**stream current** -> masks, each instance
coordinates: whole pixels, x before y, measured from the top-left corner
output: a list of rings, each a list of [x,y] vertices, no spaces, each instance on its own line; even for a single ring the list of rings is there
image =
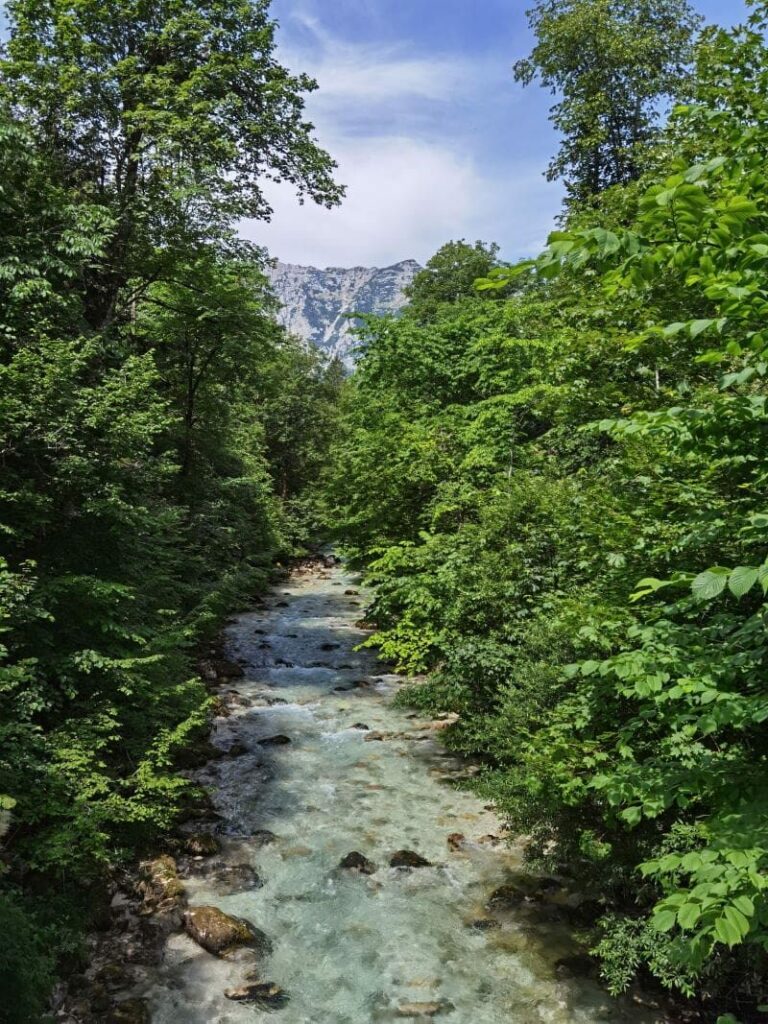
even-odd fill
[[[239,755],[210,762],[196,777],[211,793],[219,818],[220,862],[251,866],[259,876],[235,891],[202,869],[185,881],[191,905],[212,905],[253,923],[271,938],[274,950],[259,965],[260,977],[284,988],[289,1000],[275,1011],[226,999],[224,990],[242,984],[246,970],[240,959],[217,959],[180,932],[168,938],[161,965],[152,969],[142,988],[154,1024],[364,1024],[409,1019],[432,1019],[449,1024],[590,1024],[650,1024],[654,1018],[633,1005],[612,1000],[594,981],[565,974],[557,961],[573,952],[566,926],[536,907],[485,910],[490,894],[521,871],[519,852],[497,839],[501,823],[477,796],[457,788],[454,781],[466,767],[445,753],[436,732],[412,713],[392,706],[392,695],[404,681],[383,671],[372,652],[355,650],[367,634],[355,625],[365,607],[353,577],[338,567],[296,571],[259,609],[239,616],[227,629],[227,656],[240,662],[246,674],[223,688],[235,703],[231,715],[215,719],[212,742]],[[393,852],[415,850],[433,865],[409,870],[388,866]],[[356,850],[376,864],[370,876],[338,868],[341,858]]]

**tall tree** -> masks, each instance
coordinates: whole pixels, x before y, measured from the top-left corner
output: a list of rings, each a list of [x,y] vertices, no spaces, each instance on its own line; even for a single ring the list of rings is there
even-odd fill
[[[427,262],[426,266],[416,274],[411,284],[404,291],[410,301],[409,312],[418,317],[429,318],[442,303],[454,303],[468,296],[475,295],[474,282],[488,275],[498,262],[499,246],[495,243],[488,244],[478,240],[473,245],[462,239],[445,243]]]
[[[529,56],[514,64],[515,79],[527,86],[537,78],[560,98],[551,110],[551,120],[562,135],[562,143],[547,172],[548,180],[565,179],[569,203],[582,203],[613,185],[631,182],[638,174],[638,148],[652,139],[665,102],[681,96],[689,85],[693,37],[701,21],[686,0],[540,0],[526,13],[538,40]]]
[[[269,16],[269,0],[120,0],[11,0],[8,6],[11,33],[6,58],[0,65],[0,79],[12,98],[15,115],[30,127],[41,145],[56,158],[63,181],[110,211],[116,222],[104,257],[89,270],[86,315],[92,327],[101,328],[130,310],[137,290],[163,275],[169,248],[225,236],[236,218],[269,218],[271,209],[263,188],[265,178],[292,182],[300,196],[331,206],[339,201],[343,190],[332,180],[333,160],[313,141],[313,126],[304,119],[304,94],[317,86],[308,75],[293,75],[275,59],[275,24]]]

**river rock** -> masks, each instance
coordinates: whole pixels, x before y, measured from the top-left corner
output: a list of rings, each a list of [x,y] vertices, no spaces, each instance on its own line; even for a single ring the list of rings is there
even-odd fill
[[[272,831],[265,829],[260,829],[251,834],[249,838],[251,842],[255,847],[260,848],[270,844],[276,841],[277,837]]]
[[[176,861],[171,856],[166,854],[142,863],[139,870],[140,879],[136,887],[138,893],[142,898],[146,906],[154,908],[169,902],[182,903],[185,898],[184,886],[179,878]]]
[[[479,931],[486,931],[500,928],[500,922],[492,917],[483,915],[468,919],[465,923],[471,929]]]
[[[178,751],[175,757],[175,762],[178,767],[184,769],[196,769],[203,766],[208,762],[223,757],[223,751],[212,744],[208,738],[200,738],[191,742],[182,749]],[[216,708],[222,708],[220,701]]]
[[[501,909],[508,909],[516,907],[523,903],[526,897],[526,893],[517,885],[513,883],[500,886],[492,892],[487,903],[488,910]]]
[[[351,728],[356,730],[365,731],[369,731],[369,727],[366,723],[357,722],[352,725]]]
[[[292,742],[290,738],[283,734],[279,734],[264,738],[258,741],[261,746],[278,746],[287,745]]]
[[[599,900],[588,898],[583,898],[570,905],[559,904],[548,900],[547,905],[551,907],[556,907],[562,916],[574,927],[592,927],[605,912],[605,908]]]
[[[224,956],[238,948],[246,946],[264,954],[272,947],[267,936],[245,919],[233,917],[212,906],[191,907],[184,915],[184,927],[191,938],[207,951],[217,956]]]
[[[352,851],[343,858],[340,862],[339,867],[343,869],[356,871],[361,874],[370,875],[374,873],[377,869],[376,864],[357,851]]]
[[[364,742],[375,742],[384,741],[385,737],[384,733],[377,731],[369,731],[364,738]]]
[[[400,850],[393,854],[390,860],[390,866],[398,868],[419,868],[432,866],[430,861],[429,861],[414,851],[406,850]]]
[[[456,852],[462,850],[466,842],[466,837],[463,833],[457,832],[447,835],[447,844],[450,850]]]
[[[150,1024],[150,1015],[146,1001],[138,998],[132,998],[121,1001],[113,1006],[107,1017],[107,1024]]]
[[[431,1018],[443,1012],[453,1009],[452,1004],[442,1001],[435,1001],[433,1002],[414,1002],[404,1003],[397,1007],[396,1013],[398,1017],[404,1018],[419,1019]]]
[[[195,872],[208,880],[220,895],[229,895],[240,892],[257,889],[263,886],[263,881],[255,869],[249,863],[226,864],[209,862],[201,870]]]
[[[244,668],[239,663],[225,659],[217,659],[212,663],[217,677],[220,679],[227,680],[245,677],[245,673]]]
[[[267,1009],[274,1009],[284,1006],[288,1001],[288,995],[282,988],[271,982],[250,982],[243,985],[225,990],[224,994],[226,998],[235,1001],[251,1003],[261,1006]]]
[[[125,963],[118,961],[109,961],[99,968],[95,976],[96,981],[110,989],[124,989],[128,987],[130,982],[131,974]],[[72,981],[70,978],[69,985],[70,990],[73,991]]]
[[[357,590],[351,589],[347,589],[343,592],[345,596],[359,596],[359,591]]]
[[[210,857],[218,853],[221,849],[221,845],[214,835],[208,832],[194,834],[187,837],[184,843],[185,852],[191,856]]]

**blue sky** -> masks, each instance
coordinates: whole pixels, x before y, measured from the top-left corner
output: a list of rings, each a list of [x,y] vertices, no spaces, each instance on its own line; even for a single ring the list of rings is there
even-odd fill
[[[412,256],[424,262],[445,240],[462,237],[499,242],[508,259],[539,250],[561,205],[561,187],[547,182],[542,174],[558,143],[547,118],[552,97],[536,85],[524,89],[512,80],[512,62],[528,53],[532,42],[525,15],[526,0],[273,0],[273,11],[279,22],[279,56],[291,69],[308,71],[318,79],[320,90],[309,98],[308,109],[321,141],[339,162],[339,179],[347,185],[348,196],[341,208],[333,211],[298,205],[289,190],[279,185],[270,190],[275,212],[272,223],[244,223],[243,234],[268,247],[280,260],[317,265],[386,265]],[[694,5],[709,21],[732,25],[744,17],[744,0],[695,0]]]

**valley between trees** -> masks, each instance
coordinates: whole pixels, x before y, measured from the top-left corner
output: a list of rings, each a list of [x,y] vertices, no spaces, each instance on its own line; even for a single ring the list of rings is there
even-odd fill
[[[415,278],[401,317],[366,317],[353,376],[279,329],[264,270],[268,254],[237,237],[239,218],[269,216],[264,180],[287,179],[303,197],[332,207],[343,199],[332,159],[317,143],[302,104],[315,83],[279,64],[266,0],[115,0],[11,0],[9,39],[0,63],[0,425],[2,526],[0,688],[0,987],[7,1024],[43,1021],[54,980],[79,969],[112,872],[160,846],[202,796],[180,771],[208,729],[213,706],[203,681],[225,619],[264,591],[276,566],[331,541],[375,589],[372,644],[399,670],[427,677],[398,698],[423,713],[454,713],[444,742],[482,767],[473,784],[527,843],[532,868],[574,881],[598,908],[582,937],[612,993],[636,984],[675,996],[678,1018],[733,1024],[764,1020],[768,1001],[766,506],[765,474],[768,277],[768,4],[754,2],[749,23],[737,30],[703,29],[684,0],[540,0],[529,14],[538,45],[514,70],[523,84],[538,79],[557,94],[552,117],[564,141],[549,170],[568,187],[561,221],[542,256],[509,266],[492,243],[448,242]]]

